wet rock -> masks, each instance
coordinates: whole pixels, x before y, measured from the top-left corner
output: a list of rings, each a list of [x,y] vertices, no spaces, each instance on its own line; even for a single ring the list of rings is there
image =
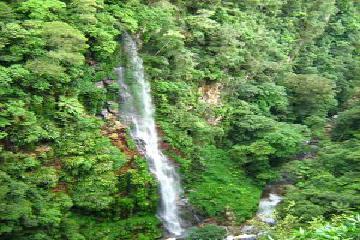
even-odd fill
[[[242,234],[243,233],[246,234],[250,234],[258,232],[258,231],[254,226],[250,225],[245,225],[243,226],[242,226],[240,230]]]
[[[145,141],[143,139],[135,138],[134,140],[138,148],[138,149],[141,154],[145,154],[146,148],[145,150],[146,145]]]
[[[226,240],[255,240],[257,239],[257,235],[249,234],[243,234],[241,235],[235,236],[231,235],[226,238]]]
[[[203,222],[203,218],[194,207],[190,204],[188,199],[184,198],[183,197],[178,203],[180,210],[181,219],[183,220],[183,225],[185,228],[195,226]]]
[[[113,127],[108,126],[107,129],[108,133],[111,134],[116,132],[116,129]]]
[[[221,121],[223,117],[221,116],[217,117],[213,116],[210,116],[207,120],[207,121],[210,125],[214,125],[214,126],[218,125]]]
[[[107,120],[112,121],[116,121],[118,118],[118,116],[113,114],[114,113],[109,113],[109,114],[106,118]]]
[[[244,234],[242,235],[236,236],[232,239],[235,240],[256,240],[257,238],[257,236],[256,235],[252,235]]]
[[[111,113],[116,116],[119,116],[119,111],[115,109],[109,111],[111,112]]]
[[[221,91],[223,87],[223,85],[219,83],[214,83],[210,84],[206,84],[198,88],[198,92],[200,96],[198,100],[206,104],[210,107],[219,106],[221,105]],[[205,116],[206,121],[211,125],[217,125],[221,122],[222,118],[222,116],[217,116],[213,114],[215,113],[210,113],[211,111]]]
[[[106,119],[107,119],[110,113],[108,110],[109,109],[102,109],[101,114],[102,117]]]

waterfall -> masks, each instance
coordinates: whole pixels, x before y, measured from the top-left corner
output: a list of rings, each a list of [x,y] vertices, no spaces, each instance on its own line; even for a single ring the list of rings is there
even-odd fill
[[[152,102],[149,82],[145,79],[142,59],[138,55],[137,46],[134,40],[128,34],[124,34],[122,42],[124,51],[128,59],[126,68],[120,67],[116,69],[121,90],[121,96],[120,107],[122,120],[131,127],[131,134],[137,143],[139,151],[143,153],[149,163],[151,172],[156,176],[160,186],[160,190],[161,203],[158,212],[158,216],[160,217],[169,233],[175,236],[180,236],[183,232],[180,222],[178,203],[181,191],[179,178],[173,165],[163,154],[160,149],[158,143],[158,137],[155,124],[154,115],[154,106]]]

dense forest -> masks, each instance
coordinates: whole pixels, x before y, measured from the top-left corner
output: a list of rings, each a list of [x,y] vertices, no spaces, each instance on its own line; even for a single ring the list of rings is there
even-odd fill
[[[127,126],[120,119],[119,95],[122,91],[114,69],[128,61],[122,46],[122,35],[129,34],[137,42],[146,77],[151,83],[152,96],[156,111],[155,118],[163,152],[178,168],[184,195],[191,207],[191,212],[203,220],[189,227],[184,238],[190,240],[222,240],[227,236],[223,226],[239,226],[255,215],[265,185],[285,177],[291,182],[284,191],[284,198],[275,211],[277,224],[273,226],[255,223],[264,232],[258,239],[340,239],[360,239],[360,1],[353,0],[120,0],[0,0],[0,239],[33,240],[99,240],[156,240],[165,236],[161,220],[156,216],[159,199],[158,184],[144,156],[139,152]]]

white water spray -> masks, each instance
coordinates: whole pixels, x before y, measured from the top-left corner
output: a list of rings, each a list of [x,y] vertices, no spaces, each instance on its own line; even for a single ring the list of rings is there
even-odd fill
[[[183,232],[180,222],[178,203],[181,191],[179,177],[176,172],[174,167],[168,159],[164,156],[159,148],[158,139],[154,118],[154,105],[153,107],[150,91],[150,83],[145,79],[142,59],[138,55],[137,47],[135,42],[129,35],[125,34],[123,38],[123,42],[124,51],[128,59],[128,64],[126,69],[120,67],[116,69],[121,89],[121,116],[125,122],[131,126],[131,135],[137,141],[138,149],[143,152],[149,163],[151,172],[155,175],[160,185],[161,205],[158,214],[163,221],[165,226],[169,233],[179,237]]]

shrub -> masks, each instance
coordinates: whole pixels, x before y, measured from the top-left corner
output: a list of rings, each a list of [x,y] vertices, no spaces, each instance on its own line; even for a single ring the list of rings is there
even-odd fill
[[[224,228],[214,225],[210,224],[200,228],[196,227],[194,227],[189,230],[189,234],[187,238],[185,239],[190,240],[223,240],[226,235],[226,231]]]

